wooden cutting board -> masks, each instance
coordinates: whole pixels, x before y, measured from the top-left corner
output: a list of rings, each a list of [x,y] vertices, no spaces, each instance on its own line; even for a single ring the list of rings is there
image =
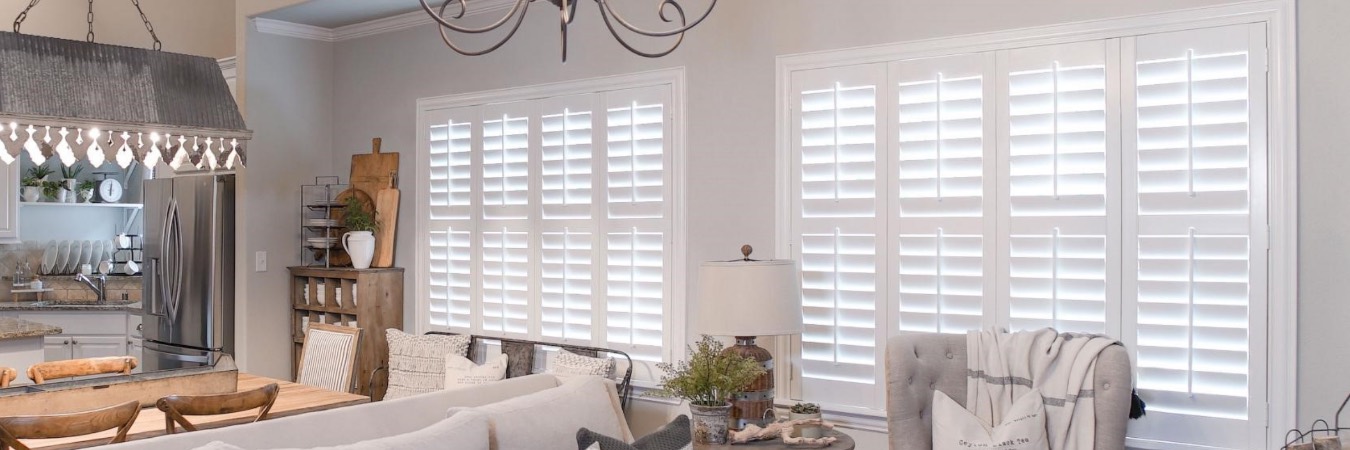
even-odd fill
[[[386,188],[380,190],[375,197],[375,205],[376,217],[379,222],[379,228],[376,234],[376,247],[372,267],[381,268],[392,267],[394,262],[394,251],[399,204],[400,192],[397,188],[397,176],[391,176],[391,181]]]
[[[389,186],[398,172],[399,164],[399,153],[381,153],[381,138],[373,138],[372,143],[372,153],[353,155],[351,164],[350,181],[351,186],[362,191],[372,198],[381,190]]]

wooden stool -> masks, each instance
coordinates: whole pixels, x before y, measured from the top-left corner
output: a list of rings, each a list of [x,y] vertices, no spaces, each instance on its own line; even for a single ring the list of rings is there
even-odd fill
[[[28,377],[36,384],[42,384],[49,380],[101,374],[118,373],[128,376],[134,368],[138,366],[138,361],[135,357],[127,356],[117,356],[115,357],[91,358],[45,362],[32,365],[27,370]]]
[[[71,437],[92,434],[115,428],[117,432],[108,444],[125,442],[128,431],[140,412],[140,404],[136,400],[106,408],[78,413],[35,416],[20,416],[0,417],[0,450],[31,450],[17,439],[45,439]]]
[[[159,399],[156,403],[156,407],[165,413],[166,433],[171,434],[176,433],[175,421],[187,431],[198,431],[184,416],[199,416],[229,414],[259,408],[259,412],[252,422],[265,419],[279,394],[279,387],[275,382],[257,389],[227,394],[188,396],[172,395]]]

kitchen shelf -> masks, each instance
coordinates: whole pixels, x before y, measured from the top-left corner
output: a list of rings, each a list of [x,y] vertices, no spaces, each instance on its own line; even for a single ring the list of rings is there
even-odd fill
[[[144,208],[142,204],[122,203],[69,203],[47,202],[20,202],[19,204],[24,207],[30,207],[34,206],[43,207],[89,208],[117,208],[140,209]]]

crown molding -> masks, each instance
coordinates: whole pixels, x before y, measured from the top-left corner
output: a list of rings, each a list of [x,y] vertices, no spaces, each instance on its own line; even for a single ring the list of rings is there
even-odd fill
[[[434,24],[434,19],[421,9],[406,13],[335,28],[327,28],[263,18],[254,19],[255,28],[260,32],[264,33],[330,42],[338,42]],[[491,13],[508,11],[516,5],[518,0],[465,0],[470,9],[465,13],[465,17]]]
[[[237,67],[237,56],[229,56],[231,57],[222,58],[217,60],[218,65],[220,66],[222,70],[235,70]]]

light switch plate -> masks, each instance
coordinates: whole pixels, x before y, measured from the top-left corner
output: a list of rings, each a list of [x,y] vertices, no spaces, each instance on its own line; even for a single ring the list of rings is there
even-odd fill
[[[268,270],[267,253],[266,251],[257,251],[255,254],[255,272],[265,272]]]

